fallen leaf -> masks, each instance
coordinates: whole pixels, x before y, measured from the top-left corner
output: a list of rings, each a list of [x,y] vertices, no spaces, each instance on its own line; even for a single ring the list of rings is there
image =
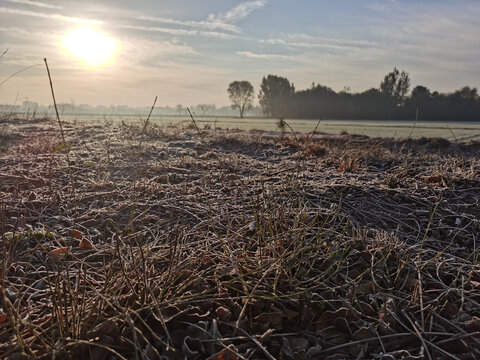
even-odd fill
[[[335,319],[342,317],[346,318],[348,312],[347,308],[343,307],[335,311],[326,311],[322,313],[318,319],[314,324],[317,331],[332,326]]]
[[[219,319],[224,322],[227,322],[231,320],[232,314],[230,310],[228,308],[224,307],[221,306],[216,309],[216,313]]]
[[[269,313],[263,313],[259,315],[254,318],[255,322],[261,323],[264,324],[268,324],[276,330],[281,330],[283,326],[282,321],[282,313],[278,312],[273,312]]]
[[[213,355],[208,358],[207,360],[237,360],[239,356],[235,353],[237,350],[233,345],[229,345],[228,347]]]
[[[352,332],[349,325],[347,320],[345,318],[341,317],[337,318],[336,318],[333,323],[334,323],[335,327],[341,330],[346,333],[351,334]]]
[[[480,288],[480,282],[471,280],[470,283],[474,288]]]
[[[3,323],[7,321],[7,316],[5,312],[4,314],[4,312],[0,310],[0,323]]]
[[[305,354],[305,357],[308,359],[312,359],[318,356],[322,350],[322,346],[320,345],[319,345],[309,348]]]
[[[357,294],[362,295],[370,294],[374,292],[375,288],[375,283],[372,281],[362,284],[359,285],[356,291]],[[368,245],[367,248],[368,250]]]
[[[98,325],[93,329],[88,332],[88,337],[93,338],[99,337],[105,335],[107,335],[113,338],[117,338],[120,334],[121,333],[120,329],[114,320],[106,320],[102,322],[102,323]]]
[[[369,339],[375,337],[375,335],[370,329],[366,327],[362,327],[353,333],[352,338],[355,340],[364,340]]]
[[[475,332],[480,331],[480,318],[476,317],[474,317],[466,323],[466,327],[469,332]]]
[[[73,238],[77,239],[81,239],[83,234],[78,230],[72,229],[69,230],[69,235]]]
[[[79,247],[82,249],[87,249],[85,250],[91,249],[93,248],[93,244],[87,239],[82,239],[80,242]]]
[[[309,342],[306,339],[298,337],[288,337],[288,339],[291,349],[295,352],[305,352],[309,346]]]
[[[50,257],[55,260],[60,260],[69,252],[70,248],[71,247],[61,247],[63,248],[58,248],[51,251],[50,253]]]

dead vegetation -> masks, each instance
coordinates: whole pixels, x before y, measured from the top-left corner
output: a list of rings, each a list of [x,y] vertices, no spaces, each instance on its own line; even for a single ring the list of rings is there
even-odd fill
[[[60,142],[56,127],[44,123],[31,126],[0,157],[0,244],[2,263],[0,274],[0,357],[14,359],[42,358],[195,359],[474,359],[480,357],[480,270],[478,265],[480,222],[480,144],[445,144],[439,140],[375,141],[364,137],[286,136],[279,138],[270,134],[203,130],[199,136],[196,128],[106,124],[64,124],[66,146]]]

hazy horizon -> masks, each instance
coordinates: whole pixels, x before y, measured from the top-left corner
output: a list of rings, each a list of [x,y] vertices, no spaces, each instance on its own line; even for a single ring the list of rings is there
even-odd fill
[[[424,85],[433,90],[449,93],[466,85],[479,87],[480,78],[480,2],[472,0],[450,1],[414,0],[400,1],[338,1],[333,4],[326,1],[253,0],[249,1],[213,0],[194,2],[184,0],[160,5],[153,1],[139,1],[132,9],[128,1],[86,1],[81,4],[71,1],[4,0],[0,6],[0,54],[9,49],[0,60],[0,83],[13,74],[31,65],[39,64],[13,77],[0,86],[0,103],[21,103],[25,100],[46,104],[52,103],[43,58],[48,58],[58,102],[97,105],[149,106],[158,94],[158,106],[202,104],[215,104],[219,107],[230,105],[226,89],[233,80],[249,80],[257,93],[263,76],[274,74],[287,77],[299,89],[309,88],[312,82],[330,87],[337,92],[348,86],[353,93],[379,86],[382,77],[395,67],[409,72],[413,85]],[[94,39],[104,35],[105,41],[96,47],[85,41],[80,49],[71,39],[79,28],[92,29]],[[102,51],[111,46],[112,55],[107,59],[102,58]],[[90,52],[84,59],[78,52]]]

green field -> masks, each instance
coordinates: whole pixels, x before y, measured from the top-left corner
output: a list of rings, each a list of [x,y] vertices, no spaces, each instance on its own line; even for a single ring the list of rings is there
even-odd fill
[[[345,131],[350,134],[365,135],[371,137],[381,137],[398,138],[441,137],[457,141],[480,140],[480,122],[423,122],[405,121],[375,121],[353,120],[322,120],[319,125],[317,131],[332,134],[339,134]],[[212,129],[249,130],[278,131],[277,119],[254,118],[216,117],[203,116],[195,118],[200,128],[208,126]],[[140,121],[140,116],[130,116],[110,115],[106,116],[92,115],[67,115],[62,118],[68,121],[76,120],[80,121],[123,121],[130,123]],[[312,132],[318,122],[314,120],[286,119],[287,123],[297,132]],[[151,122],[161,125],[184,123],[189,124],[191,120],[189,116],[151,116]]]

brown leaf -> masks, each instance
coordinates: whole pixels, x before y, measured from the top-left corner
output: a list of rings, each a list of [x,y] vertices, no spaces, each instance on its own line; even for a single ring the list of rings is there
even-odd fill
[[[102,336],[99,340],[98,343],[104,345],[104,347],[95,346],[91,346],[91,355],[90,359],[95,360],[105,360],[109,354],[109,352],[105,347],[109,347],[110,344],[111,346],[114,342],[114,339],[109,336],[105,335],[106,336]]]
[[[343,307],[335,311],[326,311],[321,314],[319,318],[314,324],[316,329],[319,330],[329,327],[333,324],[334,320],[340,317],[346,317],[348,312],[347,308]]]
[[[70,248],[71,247],[60,247],[62,248],[58,248],[51,251],[50,254],[51,259],[58,261],[60,260],[69,252]]]
[[[317,345],[317,346],[312,347],[308,349],[305,355],[307,359],[313,359],[317,357],[320,353],[322,351],[322,347],[321,345]]]
[[[480,282],[471,280],[470,283],[473,287],[479,289],[480,287]]]
[[[476,317],[474,317],[466,323],[466,327],[469,332],[475,332],[480,331],[480,318]]]
[[[356,293],[360,295],[364,295],[373,293],[375,288],[375,283],[372,281],[365,283],[358,286]]]
[[[232,314],[230,310],[227,308],[222,306],[220,307],[219,307],[215,310],[217,315],[219,319],[220,320],[224,322],[228,322],[231,320]]]
[[[428,184],[432,184],[441,186],[443,183],[443,179],[441,175],[432,175],[423,178],[423,182]]]
[[[363,340],[375,337],[375,335],[370,329],[366,327],[362,327],[353,333],[352,338],[356,340]]]
[[[282,313],[278,312],[272,312],[270,313],[263,313],[255,317],[254,319],[257,323],[266,324],[270,324],[270,326],[277,330],[281,330],[282,328]]]
[[[237,350],[233,345],[229,345],[228,347],[213,355],[206,359],[209,360],[238,360],[238,355],[234,352],[237,352]]]
[[[79,247],[82,249],[88,250],[93,248],[93,244],[87,239],[82,239],[80,242]]]
[[[339,317],[334,320],[334,325],[339,329],[346,333],[351,334],[351,330],[347,320],[343,317]]]
[[[114,320],[109,319],[104,321],[96,327],[88,332],[88,336],[92,338],[99,337],[105,335],[107,335],[113,338],[117,338],[120,334],[120,329]]]
[[[460,309],[460,305],[454,300],[452,300],[448,299],[443,305],[441,311],[441,315],[451,319],[458,315]]]
[[[270,323],[282,321],[281,320],[282,313],[280,312],[271,312],[269,313],[263,313],[255,317],[254,320],[257,322],[265,323],[266,322],[270,322]]]
[[[3,323],[7,321],[7,314],[0,310],[0,323]]]
[[[324,338],[328,338],[340,335],[342,333],[339,329],[334,326],[328,326],[330,327],[327,327],[317,328],[315,333]]]
[[[292,337],[288,337],[289,343],[293,351],[298,352],[306,351],[306,350],[309,346],[309,341],[304,338],[296,337],[290,336]]]
[[[69,235],[73,238],[77,239],[81,239],[83,234],[78,230],[74,229],[70,229],[69,231]]]

